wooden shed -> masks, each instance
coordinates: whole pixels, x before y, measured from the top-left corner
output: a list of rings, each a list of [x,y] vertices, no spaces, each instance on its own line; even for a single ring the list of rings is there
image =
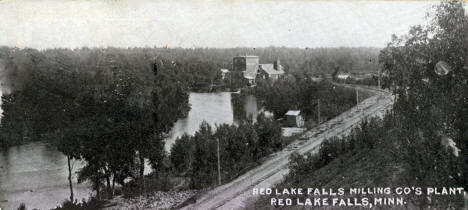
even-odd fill
[[[304,120],[301,114],[300,110],[289,110],[285,115],[285,126],[292,127],[303,127],[304,125]]]

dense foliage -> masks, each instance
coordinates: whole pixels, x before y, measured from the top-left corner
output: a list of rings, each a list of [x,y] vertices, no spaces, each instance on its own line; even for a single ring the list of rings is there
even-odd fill
[[[54,208],[51,210],[89,210],[102,209],[105,203],[105,201],[101,201],[94,198],[92,198],[87,201],[84,200],[79,203],[78,202],[64,201],[61,205]]]
[[[343,87],[324,80],[320,82],[313,81],[310,77],[302,74],[297,74],[294,76],[280,78],[278,81],[273,82],[263,81],[259,82],[255,90],[255,94],[260,101],[262,101],[266,109],[274,113],[276,118],[281,118],[289,110],[301,110],[302,114],[308,119],[317,122],[318,120],[318,112],[320,109],[320,114],[321,122],[331,118],[347,110],[356,104],[356,91],[350,88]],[[362,91],[359,93],[359,102],[370,96],[370,93]]]
[[[407,171],[406,182],[417,185],[461,186],[466,189],[468,185],[468,83],[468,16],[465,10],[466,2],[458,1],[442,2],[431,15],[432,19],[428,25],[412,27],[407,36],[399,38],[395,37],[381,53],[380,58],[384,72],[387,76],[385,85],[392,89],[397,98],[394,108],[396,120],[400,122],[397,128]],[[440,151],[447,146],[453,152],[448,156],[440,156]],[[440,72],[439,66],[441,62],[447,64],[448,72]],[[444,167],[440,167],[439,163],[444,163]],[[424,200],[420,202],[428,202]]]
[[[79,172],[78,182],[90,181],[99,199],[102,193],[106,196],[113,196],[115,184],[122,184],[126,178],[139,179],[144,184],[144,159],[149,160],[154,170],[161,169],[161,162],[165,155],[163,138],[177,119],[186,115],[189,110],[187,87],[176,73],[183,67],[166,60],[159,60],[132,54],[118,54],[104,53],[97,50],[83,51],[56,50],[41,52],[27,49],[10,51],[10,55],[5,64],[8,86],[12,92],[2,96],[2,107],[4,111],[0,131],[1,140],[4,145],[17,144],[30,140],[44,140],[53,141],[59,150],[70,159],[84,160],[86,164]],[[71,178],[72,170],[69,163],[69,178],[71,193],[70,200],[74,201]],[[101,191],[105,182],[105,194]]]
[[[192,136],[185,135],[177,139],[171,150],[170,158],[172,162],[175,173],[181,175],[191,178],[191,186],[195,188],[200,188],[217,185],[217,162],[218,140],[219,144],[220,161],[222,182],[227,182],[241,174],[250,167],[257,165],[259,160],[263,157],[276,151],[282,149],[285,143],[281,135],[281,127],[275,120],[259,115],[256,124],[242,122],[238,125],[230,125],[224,124],[216,126],[216,132],[208,123],[202,123],[199,130]]]
[[[315,154],[307,154],[304,156],[297,154],[293,154],[290,158],[290,173],[287,180],[290,185],[296,185],[315,171],[320,169],[332,162],[334,160],[344,157],[349,154],[354,153],[365,153],[377,147],[381,148],[383,147],[392,148],[392,141],[386,141],[382,138],[392,132],[387,129],[392,126],[393,121],[388,117],[383,121],[377,118],[373,118],[362,122],[360,126],[354,129],[351,134],[343,138],[333,138],[325,140],[320,146],[319,151]]]

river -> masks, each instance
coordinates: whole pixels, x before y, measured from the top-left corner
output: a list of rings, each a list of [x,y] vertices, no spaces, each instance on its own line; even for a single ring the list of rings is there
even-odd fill
[[[171,147],[177,138],[181,136],[185,133],[192,135],[198,130],[201,123],[205,121],[214,127],[215,125],[224,123],[231,124],[236,122],[236,120],[231,102],[231,93],[227,92],[221,92],[217,93],[191,93],[189,96],[189,102],[191,106],[191,109],[186,118],[180,119],[174,124],[173,128],[166,139],[165,149],[169,152]],[[256,119],[258,112],[256,97],[252,95],[245,96],[244,107],[246,117],[250,116],[254,119]]]
[[[66,157],[46,142],[34,142],[12,147],[4,151],[0,151],[0,208],[5,209],[16,209],[21,203],[25,203],[27,208],[49,209],[55,207],[69,197],[69,190],[67,178],[68,175]],[[169,134],[166,140],[166,151],[169,151],[176,138],[184,134],[194,134],[198,129],[201,123],[205,121],[214,126],[217,124],[226,123],[231,124],[236,122],[233,109],[231,102],[231,93],[223,92],[217,93],[190,93],[189,98],[191,109],[186,118],[178,120]],[[258,113],[258,107],[254,96],[246,96],[244,103],[244,108],[247,115],[251,115],[254,120]],[[74,187],[75,197],[79,200],[88,197],[91,192],[90,187],[86,184],[76,184],[76,174],[74,180]],[[81,162],[74,162],[75,169],[80,168]]]
[[[64,155],[45,142],[33,142],[22,145],[10,147],[8,150],[0,152],[0,207],[3,209],[16,209],[21,203],[25,203],[29,209],[35,208],[42,209],[49,209],[58,205],[64,200],[69,198],[69,188],[67,178],[68,175],[66,159]],[[91,189],[85,184],[77,185],[75,176],[74,190],[76,198],[80,199],[88,197]],[[80,167],[80,162],[74,162],[75,169]]]

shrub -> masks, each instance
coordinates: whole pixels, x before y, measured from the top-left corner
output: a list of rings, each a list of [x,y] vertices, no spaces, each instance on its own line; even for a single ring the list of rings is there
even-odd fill
[[[106,202],[101,200],[96,199],[96,198],[93,197],[86,201],[83,199],[82,202],[77,202],[76,200],[73,202],[69,200],[64,200],[66,201],[62,202],[62,205],[52,209],[53,210],[94,210],[103,208],[103,207]]]

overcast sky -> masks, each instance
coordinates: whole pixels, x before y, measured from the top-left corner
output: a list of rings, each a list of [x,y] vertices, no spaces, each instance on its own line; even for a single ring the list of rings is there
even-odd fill
[[[383,47],[389,42],[392,34],[405,34],[411,25],[426,23],[426,13],[437,1],[267,1],[263,0],[249,1],[234,0],[226,1],[172,1],[70,0],[0,0],[0,45],[37,48],[41,49],[62,47],[73,48],[85,46],[92,47],[143,47],[148,46],[191,47],[265,47],[269,46],[306,47],[368,46]]]

